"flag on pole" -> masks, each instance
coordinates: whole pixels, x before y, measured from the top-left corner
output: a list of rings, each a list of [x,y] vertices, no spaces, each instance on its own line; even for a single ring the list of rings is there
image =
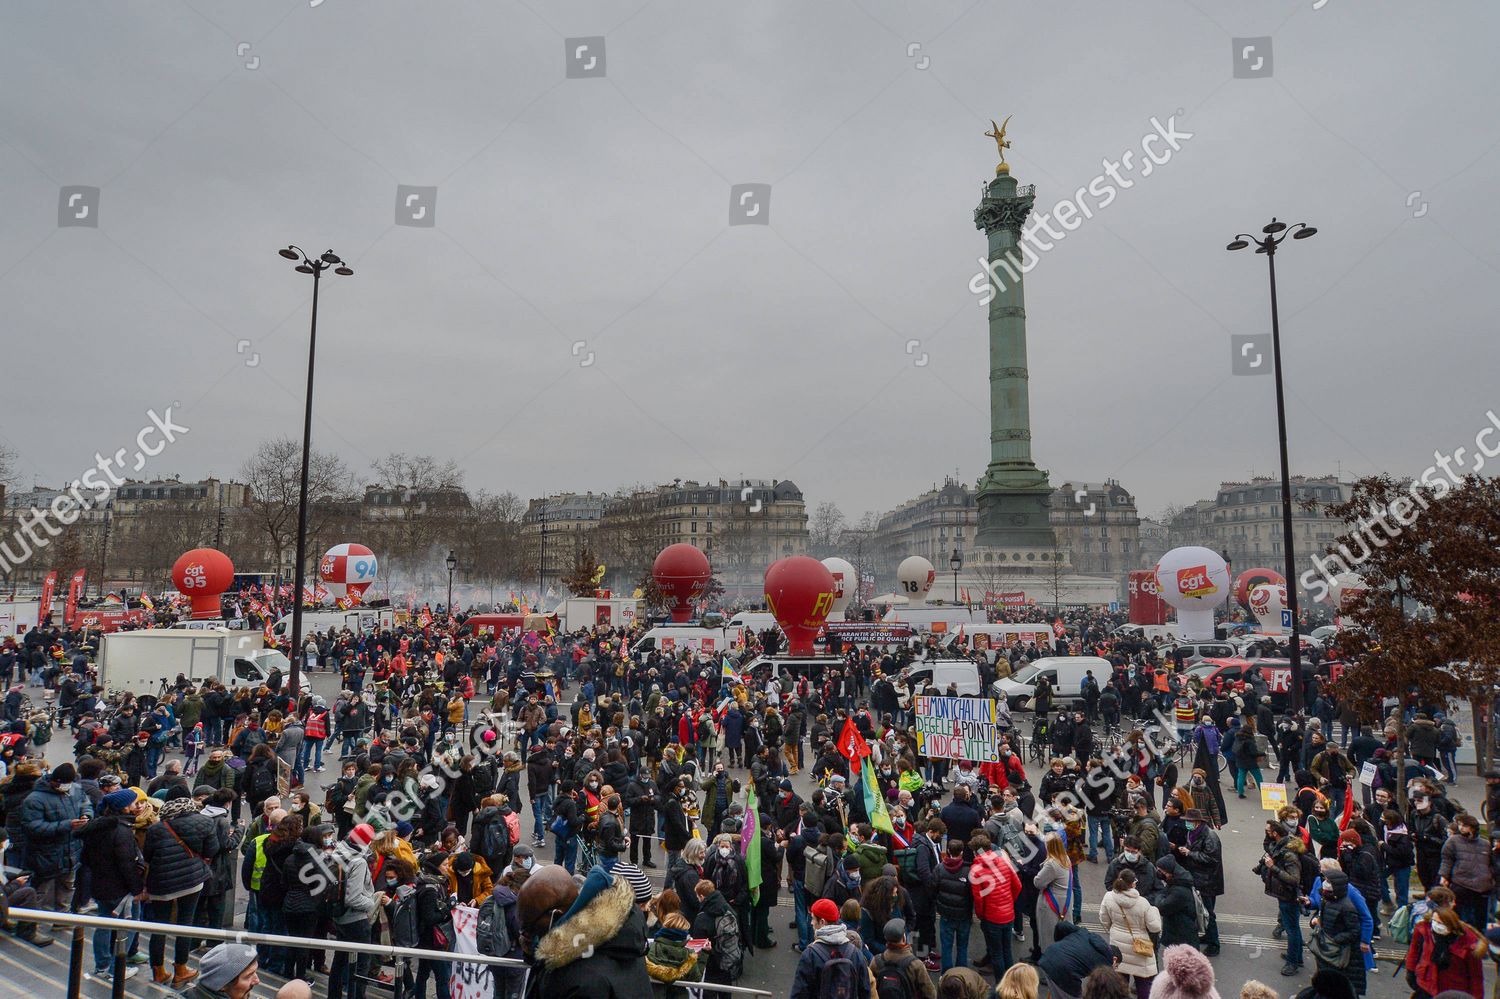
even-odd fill
[[[722,680],[737,683],[745,683],[744,677],[733,668],[730,657],[725,656],[722,662],[722,667],[721,676]]]
[[[893,833],[894,829],[885,799],[880,792],[873,763],[867,754],[862,761],[862,780],[866,810],[870,820],[870,824],[875,830],[889,834]]]
[[[857,766],[860,760],[870,755],[870,749],[855,725],[852,716],[846,722],[839,736],[837,745],[838,751],[848,759],[852,766]]]
[[[741,851],[746,865],[747,879],[753,903],[758,901],[762,879],[760,819],[755,788],[752,782],[748,788],[744,823],[741,834]]]

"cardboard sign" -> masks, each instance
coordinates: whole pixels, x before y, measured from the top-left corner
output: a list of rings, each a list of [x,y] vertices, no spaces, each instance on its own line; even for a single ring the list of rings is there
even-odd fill
[[[999,748],[995,701],[991,699],[956,697],[923,696],[915,697],[917,750],[928,757],[981,762],[998,762]]]
[[[1377,770],[1376,764],[1372,761],[1367,761],[1362,765],[1359,777],[1359,782],[1364,785],[1369,787],[1373,787],[1374,782]]]
[[[1263,810],[1274,812],[1287,805],[1288,799],[1285,784],[1266,783],[1261,785],[1261,806]]]

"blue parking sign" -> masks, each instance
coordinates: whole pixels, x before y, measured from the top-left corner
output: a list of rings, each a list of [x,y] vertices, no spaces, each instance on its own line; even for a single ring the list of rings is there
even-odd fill
[[[1292,613],[1288,608],[1281,611],[1281,624],[1283,629],[1290,630],[1293,624]]]
[[[1119,601],[1111,601],[1109,605],[1109,612],[1114,613],[1118,612],[1120,608]]]

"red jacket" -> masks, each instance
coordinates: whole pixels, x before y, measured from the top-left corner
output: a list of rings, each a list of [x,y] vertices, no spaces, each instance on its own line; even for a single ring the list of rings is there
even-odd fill
[[[1020,877],[1002,851],[991,849],[977,855],[969,873],[975,918],[995,923],[1008,924],[1014,921],[1015,901],[1022,889]]]
[[[1446,990],[1456,990],[1478,999],[1485,999],[1483,956],[1486,946],[1473,929],[1466,926],[1462,938],[1454,942],[1449,949],[1450,962],[1447,968],[1439,970],[1433,962],[1434,938],[1429,919],[1422,919],[1412,928],[1412,938],[1406,961],[1406,968],[1414,970],[1419,987],[1429,995],[1434,996]]]
[[[1002,791],[1013,784],[1018,785],[1025,781],[1025,774],[1019,757],[1012,753],[1004,762],[987,762],[980,764],[979,773],[991,786],[992,791]]]

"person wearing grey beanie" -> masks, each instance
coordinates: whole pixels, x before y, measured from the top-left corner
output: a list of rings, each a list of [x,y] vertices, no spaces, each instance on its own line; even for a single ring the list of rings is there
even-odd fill
[[[220,943],[209,950],[199,962],[199,977],[195,993],[203,999],[211,997],[227,997],[231,999],[244,999],[259,984],[257,951],[254,947],[240,944]]]

